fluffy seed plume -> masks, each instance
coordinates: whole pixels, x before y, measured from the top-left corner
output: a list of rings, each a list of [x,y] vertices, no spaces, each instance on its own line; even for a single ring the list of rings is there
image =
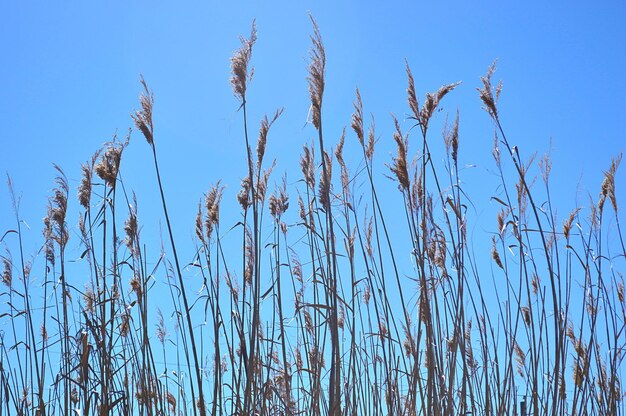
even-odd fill
[[[622,157],[621,153],[619,156],[611,161],[611,165],[608,171],[604,172],[604,178],[601,189],[600,198],[598,205],[599,211],[602,212],[605,201],[607,197],[611,202],[613,208],[616,213],[618,210],[617,203],[615,195],[615,174],[620,164]]]
[[[495,235],[492,239],[492,243],[491,256],[492,258],[498,266],[499,267],[504,270],[503,264],[502,262],[499,254],[496,247],[496,242]]]
[[[205,223],[205,227],[206,237],[210,239],[215,226],[219,223],[219,208],[224,187],[220,186],[220,180],[214,187],[212,187],[206,195],[205,202],[206,214]]]
[[[133,204],[129,204],[129,215],[126,221],[124,226],[124,230],[126,235],[124,242],[129,249],[132,255],[136,255],[138,247],[136,246],[139,240],[139,230],[137,218],[137,202],[135,194],[133,192]]]
[[[237,196],[238,201],[244,211],[250,206],[250,190],[251,188],[250,183],[250,179],[251,178],[247,177],[241,180],[241,188]]]
[[[169,410],[171,414],[176,414],[176,407],[177,403],[176,398],[172,393],[168,391],[167,394],[167,399]]]
[[[153,92],[149,89],[143,75],[140,75],[140,81],[144,90],[139,96],[141,109],[134,112],[131,116],[136,126],[142,133],[146,139],[149,145],[153,145],[153,126],[152,115],[154,100]]]
[[[85,290],[82,297],[83,299],[84,309],[85,311],[90,313],[94,311],[97,300],[96,295],[93,290],[94,289],[90,286],[86,286]]]
[[[300,164],[301,168],[305,181],[307,185],[310,189],[314,189],[316,180],[315,181],[314,151],[313,147],[309,148],[306,144],[303,148],[303,153],[300,160]]]
[[[287,178],[283,177],[282,185],[278,193],[271,194],[269,201],[269,206],[270,212],[274,219],[278,222],[283,214],[285,213],[289,206],[288,195],[286,189],[286,179]]]
[[[256,192],[255,196],[258,201],[264,201],[267,189],[267,184],[270,176],[273,170],[276,165],[276,160],[274,160],[271,166],[265,170],[264,170],[262,175],[260,175],[257,181]]]
[[[523,377],[524,376],[525,362],[526,358],[526,354],[516,341],[514,341],[514,345],[515,359],[517,366],[517,371],[519,375]]]
[[[260,124],[259,134],[258,138],[256,151],[257,153],[257,165],[259,169],[261,166],[265,152],[266,145],[267,141],[267,135],[271,126],[280,116],[283,112],[283,108],[281,108],[276,111],[271,120],[265,115]]]
[[[99,149],[92,157],[91,161],[87,163],[81,165],[82,175],[81,182],[78,188],[77,194],[80,205],[84,207],[85,209],[89,209],[90,205],[92,186],[93,170],[100,153]]]
[[[198,202],[198,210],[196,215],[195,224],[195,231],[196,235],[200,241],[204,243],[205,242],[204,233],[204,227],[202,218],[203,216],[202,206],[202,202]]]
[[[448,151],[452,158],[455,163],[457,162],[458,152],[458,146],[459,142],[458,138],[459,120],[459,113],[457,109],[456,117],[453,125],[450,131],[446,125],[444,132],[444,141],[446,146],[446,150]]]
[[[157,308],[157,323],[156,334],[158,339],[162,344],[165,342],[167,335],[167,330],[164,322],[164,318],[162,313],[160,309]]]
[[[142,300],[143,290],[143,286],[140,277],[136,274],[130,281],[130,286],[132,291],[136,294],[138,302],[141,304]]]
[[[351,118],[351,126],[356,134],[360,144],[364,147],[365,146],[364,141],[363,116],[363,108],[360,93],[358,88],[356,88],[356,96],[355,100],[353,104],[354,108],[354,112]]]
[[[309,55],[310,60],[309,71],[307,78],[309,85],[309,90],[311,101],[311,121],[315,128],[319,130],[321,126],[321,115],[323,95],[325,83],[325,68],[326,60],[325,51],[318,25],[312,16],[310,17],[313,27],[313,35],[311,35],[312,46]]]
[[[580,210],[580,208],[575,208],[571,213],[567,220],[564,222],[563,227],[563,233],[566,239],[569,240],[570,233],[574,219],[576,218],[576,216]]]
[[[407,142],[401,131],[399,123],[395,116],[392,115],[396,131],[394,132],[393,137],[397,145],[397,156],[393,157],[393,163],[389,168],[394,174],[399,184],[399,187],[402,192],[409,190],[410,184],[407,163]]]
[[[127,310],[121,314],[121,320],[118,326],[119,332],[120,332],[120,336],[124,338],[128,336],[130,330],[130,326],[131,316],[130,314]]]
[[[244,282],[248,285],[252,285],[252,281],[254,270],[255,258],[255,254],[253,242],[252,233],[248,226],[245,229],[245,251],[244,249],[245,257]]]
[[[327,153],[323,151],[323,157],[325,161],[326,171],[322,173],[319,184],[319,195],[320,203],[327,211],[330,207],[331,184],[332,176],[332,157]]]
[[[419,119],[423,129],[424,133],[427,131],[430,119],[438,107],[441,100],[450,92],[458,86],[460,82],[455,83],[441,86],[437,92],[433,94],[427,93],[424,103],[421,110]]]
[[[420,118],[419,102],[418,102],[415,90],[414,79],[407,60],[405,62],[408,81],[407,92],[409,106],[414,116],[412,116],[415,120],[419,120]]]
[[[3,257],[2,256],[1,261],[3,265],[2,278],[2,282],[8,287],[6,288],[11,288],[12,284],[12,265],[9,257]]]
[[[99,162],[94,168],[96,174],[111,188],[115,188],[122,155],[124,149],[129,142],[130,134],[124,143],[116,142],[116,136],[114,136],[113,141],[108,143],[105,145],[106,149]]]
[[[367,159],[371,161],[373,156],[374,151],[375,139],[375,125],[374,116],[372,115],[371,123],[369,128],[368,131],[368,141],[367,146],[365,150],[365,155]]]
[[[335,152],[336,157],[341,169],[341,180],[344,197],[347,199],[349,195],[349,185],[350,181],[347,166],[343,157],[343,150],[345,138],[345,128],[344,128]]]
[[[491,81],[491,78],[496,69],[496,61],[494,61],[488,70],[486,75],[481,77],[481,81],[483,84],[483,88],[477,88],[480,98],[483,103],[485,108],[489,114],[494,120],[498,119],[497,104],[502,88],[502,83],[501,81],[495,89],[494,88]]]
[[[59,246],[64,247],[69,239],[69,234],[65,222],[68,204],[69,184],[68,186],[67,178],[62,170],[58,165],[53,165],[59,174],[55,180],[56,186],[53,191],[53,195],[49,198],[48,209],[48,213],[44,220],[44,235],[48,241],[55,241]],[[46,253],[48,257],[48,247]]]
[[[233,89],[234,95],[244,103],[245,101],[247,86],[248,81],[252,79],[254,70],[249,70],[249,64],[251,59],[253,46],[257,39],[256,23],[253,19],[251,33],[249,38],[240,37],[241,47],[236,51],[231,59],[231,76],[230,81]]]

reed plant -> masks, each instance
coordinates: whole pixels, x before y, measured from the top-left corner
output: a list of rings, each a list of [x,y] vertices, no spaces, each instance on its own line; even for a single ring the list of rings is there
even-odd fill
[[[141,210],[133,191],[127,190],[122,176],[132,162],[122,158],[132,135],[106,143],[81,167],[82,177],[75,193],[59,166],[50,198],[39,249],[29,258],[19,197],[8,177],[15,227],[2,233],[2,298],[0,344],[0,415],[110,414],[181,415],[621,415],[626,413],[621,383],[626,342],[626,303],[623,277],[626,249],[621,228],[616,183],[621,154],[608,163],[598,195],[561,218],[551,195],[551,158],[528,156],[532,151],[514,145],[497,106],[503,84],[493,84],[494,64],[481,79],[478,96],[494,128],[493,163],[497,178],[491,200],[475,200],[462,179],[463,142],[460,112],[442,124],[439,104],[461,84],[454,82],[420,96],[409,63],[406,67],[407,117],[392,117],[393,132],[376,133],[373,115],[368,124],[361,95],[357,87],[349,127],[335,133],[325,128],[326,53],[320,29],[313,18],[307,78],[310,106],[307,128],[316,139],[303,145],[297,181],[276,173],[266,150],[284,110],[274,110],[260,120],[255,144],[251,132],[249,94],[256,26],[231,58],[233,107],[239,110],[246,165],[237,198],[231,197],[219,180],[200,197],[196,219],[175,219],[196,231],[192,248],[176,241],[156,148],[163,139],[153,115],[155,96],[142,76],[139,107],[130,117],[145,140],[145,157],[154,163],[154,182],[144,182],[160,198],[167,244],[142,240],[142,228],[159,226],[140,222]],[[486,234],[474,240],[467,232],[478,220],[473,205],[494,204],[499,210]],[[390,159],[375,152],[380,139],[392,142],[397,151]],[[390,182],[398,191],[393,205],[383,200]],[[220,218],[223,203],[240,218]],[[70,204],[79,209],[78,219],[67,219]]]

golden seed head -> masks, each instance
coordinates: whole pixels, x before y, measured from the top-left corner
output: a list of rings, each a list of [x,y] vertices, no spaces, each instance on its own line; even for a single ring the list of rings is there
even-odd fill
[[[325,163],[326,169],[322,173],[319,184],[319,191],[318,193],[321,206],[328,212],[330,208],[330,201],[332,173],[332,160],[331,156],[327,153],[323,151],[323,156]]]
[[[114,141],[106,144],[106,149],[99,162],[94,168],[97,175],[110,187],[115,188],[121,160],[121,158],[124,148],[128,142],[128,138],[125,143],[120,143]]]
[[[235,96],[245,103],[247,84],[253,77],[253,69],[249,70],[249,64],[251,59],[253,46],[257,39],[256,25],[253,19],[250,37],[248,39],[240,37],[241,46],[234,54],[231,60],[231,76],[230,80]]]
[[[224,187],[220,186],[221,181],[217,181],[219,182],[213,187],[209,191],[206,195],[205,202],[206,214],[205,221],[204,221],[206,237],[210,239],[215,226],[219,224],[219,209]]]
[[[136,126],[142,133],[147,140],[148,144],[153,145],[153,134],[154,132],[152,116],[153,112],[154,96],[153,92],[148,87],[143,75],[140,76],[140,81],[143,87],[143,91],[139,96],[141,109],[135,111],[131,116]]]
[[[326,60],[325,51],[318,25],[311,15],[310,17],[313,27],[313,35],[311,35],[312,46],[309,55],[310,62],[309,67],[309,72],[307,78],[309,86],[309,91],[311,102],[311,121],[315,128],[319,130],[321,126],[321,117],[322,103],[325,84],[325,70]]]
[[[498,266],[499,267],[504,270],[503,264],[502,262],[499,254],[496,247],[496,242],[495,235],[492,239],[492,243],[491,256],[492,258]]]
[[[356,98],[353,104],[355,110],[351,118],[351,126],[356,134],[360,144],[364,147],[364,140],[363,117],[363,108],[360,93],[358,88],[356,88]]]
[[[483,84],[483,88],[478,88],[479,96],[483,103],[485,108],[491,117],[495,120],[498,118],[497,103],[502,89],[502,85],[501,81],[495,89],[495,98],[494,95],[494,89],[491,80],[491,78],[496,69],[496,61],[494,61],[488,70],[485,76],[481,77],[481,81]]]
[[[157,308],[157,325],[156,334],[159,341],[163,344],[164,344],[167,335],[167,331],[165,325],[163,316],[161,310]]]
[[[300,160],[301,171],[302,171],[305,181],[307,185],[311,189],[315,189],[315,176],[314,153],[314,147],[309,148],[306,144],[303,147],[303,153]]]
[[[604,172],[604,179],[601,187],[600,200],[598,204],[598,208],[600,212],[602,212],[605,201],[608,197],[611,202],[613,208],[616,213],[618,209],[615,194],[615,174],[620,164],[622,157],[621,153],[617,158],[612,159],[610,167],[608,171]]]
[[[12,286],[12,267],[10,259],[6,257],[2,257],[1,261],[2,261],[3,266],[2,277],[2,282],[10,289]]]
[[[265,115],[260,124],[259,134],[257,142],[257,146],[256,150],[257,154],[257,168],[260,169],[265,152],[266,145],[267,141],[267,135],[271,126],[280,116],[285,109],[281,108],[276,111],[271,120]]]
[[[237,196],[238,201],[244,211],[250,206],[250,188],[251,190],[250,182],[250,177],[245,177],[241,182],[241,188]]]
[[[407,74],[408,82],[407,90],[408,100],[409,106],[413,115],[412,117],[416,120],[420,120],[420,115],[419,104],[415,90],[414,79],[411,71],[407,61],[405,61],[405,65]]]
[[[393,162],[389,168],[394,173],[399,185],[399,189],[403,192],[408,191],[410,187],[410,183],[407,164],[407,148],[408,144],[406,139],[402,134],[399,123],[395,116],[392,115],[396,131],[394,132],[393,137],[397,146],[397,155],[393,158]]]

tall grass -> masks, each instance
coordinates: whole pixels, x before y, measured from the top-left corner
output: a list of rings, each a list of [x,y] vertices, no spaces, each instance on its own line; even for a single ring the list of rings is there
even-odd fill
[[[132,133],[122,142],[115,137],[82,166],[82,179],[76,193],[80,212],[77,223],[66,216],[74,194],[60,166],[44,222],[42,248],[31,260],[27,255],[20,201],[8,180],[16,226],[2,234],[2,331],[0,335],[0,415],[106,414],[369,415],[618,415],[626,413],[621,382],[626,338],[624,284],[620,271],[626,263],[615,181],[622,155],[609,162],[598,196],[564,218],[558,217],[551,196],[551,160],[547,155],[536,162],[510,142],[497,105],[502,86],[493,84],[494,65],[483,78],[477,93],[495,128],[492,152],[499,183],[490,201],[471,200],[460,178],[463,145],[459,113],[443,126],[442,141],[434,132],[439,105],[460,83],[448,84],[420,98],[407,62],[408,133],[394,116],[394,132],[384,134],[398,149],[391,159],[377,156],[374,120],[367,126],[360,91],[356,89],[353,115],[335,143],[323,124],[326,55],[320,31],[314,20],[308,72],[311,128],[317,139],[304,145],[300,161],[301,177],[295,184],[278,178],[265,152],[273,124],[280,122],[282,108],[261,119],[255,145],[250,133],[248,90],[257,28],[233,55],[231,85],[239,108],[247,166],[237,198],[240,220],[225,225],[219,218],[223,201],[224,189],[219,181],[201,198],[195,223],[195,250],[185,253],[175,239],[157,158],[158,120],[153,120],[154,95],[143,78],[139,109],[131,117],[147,142],[146,157],[152,159],[169,245],[156,257],[147,253],[159,242],[142,240],[139,201],[123,185],[123,155]],[[491,247],[474,246],[467,233],[474,219],[470,206],[490,202],[500,207],[492,226]],[[399,192],[396,208],[382,202],[379,176],[390,176]],[[344,158],[346,147],[359,157],[353,167]],[[74,251],[80,262],[67,262],[68,250]],[[238,251],[224,247],[240,240]],[[165,284],[157,285],[156,276],[166,276]]]

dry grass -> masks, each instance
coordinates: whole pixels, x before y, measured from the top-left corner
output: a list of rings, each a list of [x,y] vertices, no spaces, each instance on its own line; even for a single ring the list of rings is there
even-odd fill
[[[460,115],[443,127],[443,142],[436,144],[432,131],[439,103],[460,84],[448,84],[420,99],[407,62],[409,133],[404,132],[394,116],[395,131],[388,133],[398,150],[391,160],[376,161],[374,120],[365,128],[362,96],[357,88],[350,132],[344,132],[333,150],[325,140],[323,109],[326,55],[318,26],[314,20],[308,75],[311,123],[317,134],[315,143],[304,146],[301,161],[302,180],[292,187],[284,178],[276,189],[268,189],[275,164],[267,162],[266,145],[283,110],[261,120],[255,153],[248,132],[247,93],[251,79],[256,26],[232,58],[232,88],[241,110],[243,138],[247,151],[247,171],[237,198],[242,216],[237,224],[221,224],[220,205],[232,204],[218,181],[200,201],[195,222],[196,248],[180,262],[156,155],[160,138],[151,119],[155,96],[141,77],[140,107],[131,118],[148,143],[162,204],[170,255],[148,256],[141,234],[140,211],[136,197],[127,194],[120,175],[128,140],[108,143],[82,166],[82,180],[76,193],[79,207],[78,233],[71,232],[66,210],[73,201],[68,181],[60,167],[45,220],[38,283],[32,281],[31,261],[25,256],[19,203],[14,196],[15,228],[2,235],[3,331],[0,335],[0,415],[105,414],[362,415],[514,415],[522,409],[532,415],[618,415],[626,413],[621,383],[626,342],[626,307],[622,274],[626,254],[620,226],[615,180],[622,155],[610,162],[598,196],[587,209],[576,206],[564,220],[556,216],[550,197],[550,158],[524,162],[520,150],[509,143],[497,107],[502,85],[493,86],[494,65],[482,79],[479,96],[496,129],[493,156],[500,183],[493,200],[502,207],[494,221],[491,248],[473,247],[468,235],[471,202],[458,177],[463,141],[459,134]],[[385,163],[398,188],[403,205],[395,211],[384,211],[379,199],[376,168]],[[88,275],[67,260],[68,240],[76,234]],[[156,274],[167,276],[168,302],[154,300]],[[345,161],[345,148],[354,148],[362,155],[357,171]],[[404,218],[403,236],[389,232],[389,218]],[[430,152],[435,145],[445,148],[443,163],[437,164]],[[225,239],[240,239],[240,250],[225,250]],[[185,280],[187,274],[199,275],[201,280]]]

